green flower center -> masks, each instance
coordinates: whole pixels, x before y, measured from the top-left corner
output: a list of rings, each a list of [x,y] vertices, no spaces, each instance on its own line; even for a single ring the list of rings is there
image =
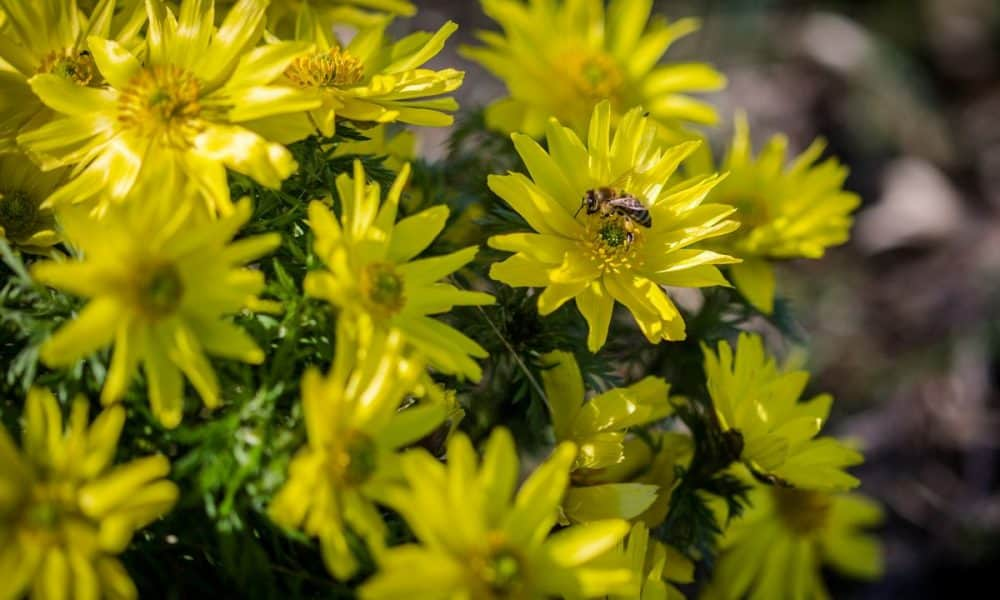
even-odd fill
[[[767,203],[763,198],[753,195],[743,195],[724,200],[723,202],[736,208],[737,212],[736,216],[742,224],[740,231],[745,233],[746,230],[758,227],[767,223],[771,220],[771,215]]]
[[[521,568],[520,559],[513,552],[507,551],[502,551],[494,555],[487,569],[487,579],[491,588],[495,591],[501,593],[512,590],[515,586],[521,573]]]
[[[366,298],[384,313],[388,315],[396,314],[405,304],[405,283],[402,277],[396,270],[394,265],[389,263],[372,263],[365,268],[361,276],[361,289]]]
[[[26,238],[37,230],[41,218],[37,203],[25,193],[21,191],[14,192],[0,197],[0,226],[4,231],[6,236],[11,239],[17,239]]]
[[[771,489],[777,510],[783,522],[794,532],[803,536],[811,535],[819,532],[827,525],[831,504],[831,499],[829,495],[818,492],[778,486],[772,486]]]
[[[202,129],[201,120],[202,108],[200,101],[201,87],[194,75],[183,69],[170,65],[154,65],[135,75],[119,95],[118,121],[125,127],[142,137],[154,139],[165,145],[179,149],[189,148],[193,139]]]
[[[87,86],[100,83],[100,74],[90,53],[85,51],[77,52],[70,49],[60,51],[54,51],[44,57],[38,69],[38,73],[42,74],[46,73],[55,75],[71,81],[80,86]]]
[[[377,467],[377,448],[373,440],[363,432],[352,430],[344,436],[330,453],[330,460],[329,465],[335,479],[351,486],[363,485],[375,472]]]
[[[625,244],[628,240],[628,232],[620,223],[614,222],[609,222],[602,225],[597,234],[603,242],[611,248],[616,248]]]
[[[295,58],[286,69],[284,73],[287,78],[300,87],[305,88],[328,87],[340,87],[353,85],[363,80],[364,68],[362,62],[345,50],[338,48],[332,48],[327,51],[307,54]]]
[[[610,99],[614,100],[621,92],[624,86],[624,75],[616,60],[607,54],[601,53],[571,52],[563,55],[557,64],[562,65],[573,90],[585,103],[592,105],[596,100]]]
[[[151,274],[141,287],[139,301],[146,314],[155,318],[169,314],[175,311],[180,304],[184,291],[183,281],[177,269],[172,265],[162,265],[152,270]]]

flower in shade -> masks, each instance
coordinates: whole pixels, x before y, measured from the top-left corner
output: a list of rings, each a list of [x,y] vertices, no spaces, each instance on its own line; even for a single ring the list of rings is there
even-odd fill
[[[746,116],[741,114],[736,117],[734,137],[720,168],[729,173],[728,177],[709,194],[709,201],[730,205],[737,209],[734,216],[742,223],[739,232],[720,241],[716,249],[740,258],[744,261],[729,268],[729,274],[735,287],[758,309],[768,314],[773,311],[775,280],[772,261],[793,258],[821,258],[827,248],[847,241],[853,220],[852,213],[860,204],[859,195],[842,189],[848,170],[833,157],[820,161],[825,144],[819,139],[786,166],[788,139],[781,135],[773,136],[757,156],[753,156]],[[704,161],[694,169],[708,173],[716,169],[711,163]]]
[[[883,572],[882,548],[878,539],[866,530],[881,522],[883,515],[881,506],[859,493],[837,494],[756,484],[748,495],[749,505],[740,517],[731,519],[722,537],[716,569],[703,597],[707,600],[722,600],[787,598],[793,600],[830,599],[822,578],[821,567],[828,567],[845,576],[867,580],[877,579]]]
[[[218,29],[214,24],[214,0],[182,0],[176,17],[162,0],[149,0],[145,53],[138,56],[120,43],[96,36],[88,37],[90,56],[105,85],[100,88],[85,88],[52,74],[36,74],[29,83],[40,99],[59,115],[50,122],[17,138],[44,169],[73,165],[73,178],[50,198],[51,204],[82,202],[96,197],[102,206],[124,201],[138,180],[163,178],[165,173],[180,173],[193,182],[211,211],[226,214],[232,210],[225,168],[247,175],[264,186],[275,188],[298,167],[287,149],[278,142],[289,143],[295,136],[281,137],[282,116],[318,107],[318,100],[293,87],[271,84],[307,45],[289,42],[255,48],[263,32],[266,1],[242,0],[228,12]]]
[[[831,437],[815,438],[826,420],[832,401],[831,395],[823,394],[804,402],[799,399],[809,379],[808,372],[781,369],[773,358],[767,355],[762,338],[756,334],[740,333],[735,353],[727,341],[719,341],[717,354],[703,344],[704,362],[708,390],[720,428],[734,437],[734,454],[757,475],[782,485],[821,490],[844,490],[858,486],[858,480],[844,471],[846,467],[858,464],[864,459],[860,453]]]
[[[484,349],[468,337],[430,315],[446,313],[455,306],[492,304],[493,297],[481,292],[462,290],[442,280],[474,258],[478,248],[470,247],[446,255],[418,258],[442,231],[450,210],[441,204],[396,222],[399,199],[410,173],[409,164],[404,166],[383,202],[378,184],[367,183],[361,161],[355,161],[353,178],[344,173],[336,180],[342,215],[338,220],[322,201],[313,201],[309,208],[309,223],[315,237],[315,252],[328,268],[309,272],[303,282],[306,294],[327,300],[347,315],[369,314],[380,327],[399,329],[408,344],[424,355],[431,366],[444,372],[478,380],[482,370],[473,359],[488,356]]]
[[[445,42],[458,27],[450,20],[435,33],[416,32],[394,43],[386,41],[386,22],[359,31],[346,46],[342,46],[321,26],[311,11],[305,11],[297,23],[295,39],[312,43],[313,48],[296,56],[284,71],[282,83],[298,89],[303,96],[313,99],[320,105],[299,117],[297,126],[318,129],[326,136],[333,135],[337,120],[346,120],[365,124],[399,122],[423,126],[447,126],[454,121],[449,113],[459,106],[449,94],[461,86],[465,73],[452,69],[435,70],[422,67],[443,49]]]
[[[238,326],[223,319],[223,315],[267,304],[256,298],[265,285],[262,272],[243,266],[278,247],[281,238],[276,233],[230,241],[251,214],[249,200],[240,201],[229,215],[216,221],[198,218],[192,205],[172,206],[173,198],[184,193],[180,188],[161,181],[139,201],[112,210],[100,221],[81,208],[66,208],[59,215],[69,243],[80,250],[80,260],[36,262],[31,271],[36,281],[91,299],[81,312],[57,331],[41,348],[41,359],[50,366],[67,366],[92,352],[113,343],[115,349],[101,395],[104,404],[122,398],[140,362],[145,373],[151,410],[164,426],[175,427],[182,419],[184,374],[210,409],[221,404],[219,385],[206,354],[257,364],[265,357],[251,337]]]
[[[486,116],[489,126],[508,132],[522,132],[537,138],[545,134],[548,117],[554,117],[580,134],[585,134],[593,105],[603,100],[610,101],[614,121],[634,106],[644,106],[656,122],[674,131],[690,123],[714,124],[718,115],[710,105],[687,94],[717,90],[725,86],[725,77],[705,63],[677,63],[658,65],[665,52],[678,39],[698,29],[697,19],[682,19],[671,23],[659,18],[650,21],[653,0],[612,0],[605,9],[603,0],[482,0],[483,11],[500,25],[502,32],[479,32],[483,47],[463,47],[461,52],[504,81],[510,96],[488,106]]]
[[[25,155],[14,153],[0,156],[0,240],[5,240],[14,247],[30,252],[44,254],[60,241],[52,209],[42,206],[47,197],[61,182],[63,173],[59,171],[46,173],[41,172]]]
[[[407,485],[390,489],[385,502],[405,519],[417,541],[389,548],[378,560],[380,570],[359,589],[363,600],[462,598],[491,599],[507,598],[590,597],[633,592],[637,585],[625,561],[593,563],[620,542],[628,531],[627,521],[612,519],[573,526],[552,533],[577,449],[565,442],[517,488],[519,465],[513,441],[508,431],[497,428],[487,441],[481,465],[467,436],[457,433],[448,444],[446,466],[422,449],[410,450],[402,456],[402,472]]]
[[[359,536],[377,557],[384,552],[388,530],[372,500],[380,496],[398,471],[396,451],[430,433],[444,421],[448,409],[443,402],[429,402],[399,410],[404,398],[423,376],[423,364],[407,354],[399,332],[383,333],[361,320],[357,328],[343,317],[338,327],[336,359],[329,375],[323,376],[314,369],[307,370],[302,381],[302,403],[308,441],[296,454],[289,466],[288,479],[275,496],[267,511],[272,520],[288,528],[299,529],[319,539],[324,561],[330,572],[339,579],[348,579],[356,573],[359,563],[350,548],[350,534]]]
[[[122,406],[109,407],[88,424],[88,404],[84,398],[76,398],[64,429],[60,406],[50,391],[34,388],[28,392],[20,453],[8,433],[0,426],[0,550],[0,598],[16,598],[29,593],[34,598],[136,598],[137,590],[117,556],[127,547],[135,533],[170,510],[178,497],[178,488],[165,478],[171,465],[162,454],[141,458],[119,465],[112,464],[125,416]]]
[[[603,101],[594,108],[586,147],[573,131],[550,119],[547,127],[547,152],[528,136],[514,133],[512,139],[531,177],[518,173],[489,176],[489,187],[523,217],[533,232],[492,236],[489,245],[516,254],[491,267],[490,277],[512,286],[545,287],[538,299],[539,313],[547,315],[572,298],[589,325],[588,348],[596,352],[606,341],[615,301],[626,305],[649,342],[685,339],[685,323],[661,285],[698,287],[727,284],[716,266],[739,260],[724,254],[688,246],[733,231],[739,224],[725,218],[735,210],[727,205],[702,203],[706,195],[722,178],[715,174],[682,181],[671,180],[679,163],[697,147],[698,141],[662,148],[656,142],[656,131],[639,107],[628,112],[611,137],[611,104]],[[627,198],[637,210],[616,209],[607,201],[590,206],[587,198]]]
[[[0,153],[17,150],[16,137],[20,133],[46,123],[53,118],[53,112],[42,103],[31,89],[28,80],[37,74],[48,74],[66,81],[68,91],[74,88],[99,88],[105,83],[88,49],[87,37],[93,35],[103,39],[112,38],[133,50],[141,44],[140,30],[145,21],[145,13],[134,5],[114,18],[115,0],[99,0],[86,14],[78,9],[76,0],[0,0],[0,15],[6,15],[6,25],[0,28],[0,114]]]
[[[547,368],[542,373],[543,384],[556,441],[573,441],[578,451],[571,473],[571,483],[563,502],[564,513],[570,521],[583,522],[614,517],[629,519],[636,517],[648,509],[657,497],[658,486],[653,484],[612,482],[606,484],[601,476],[609,469],[626,461],[626,442],[630,428],[652,424],[673,413],[668,397],[669,386],[659,377],[647,377],[633,385],[585,398],[584,382],[575,359],[569,352],[556,351],[541,357]]]

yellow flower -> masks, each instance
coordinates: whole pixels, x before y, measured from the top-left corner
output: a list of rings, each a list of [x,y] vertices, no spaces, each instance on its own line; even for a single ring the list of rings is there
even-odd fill
[[[551,119],[547,129],[548,153],[527,135],[513,134],[514,143],[532,178],[519,173],[489,177],[489,187],[525,219],[534,232],[492,236],[490,246],[517,254],[491,267],[490,276],[511,286],[545,287],[538,300],[539,313],[547,315],[572,298],[589,325],[588,348],[595,352],[605,344],[615,301],[625,304],[650,342],[685,339],[684,319],[660,285],[695,287],[727,284],[715,265],[736,262],[731,256],[686,246],[733,231],[739,224],[725,218],[735,210],[725,205],[701,203],[720,178],[717,174],[675,183],[668,182],[680,162],[696,148],[699,142],[687,142],[662,150],[655,142],[656,132],[639,108],[628,112],[611,138],[611,105],[604,101],[594,109],[586,148],[574,132]],[[616,210],[610,199],[629,198],[636,210]]]
[[[288,479],[272,501],[267,514],[283,527],[298,529],[319,538],[325,565],[337,579],[347,579],[354,575],[359,565],[349,546],[349,531],[360,537],[378,557],[385,549],[387,528],[373,502],[398,473],[396,452],[398,448],[415,442],[436,428],[446,417],[446,407],[441,403],[429,403],[399,411],[402,400],[422,375],[422,363],[405,355],[402,339],[397,331],[386,334],[363,327],[359,336],[340,320],[337,338],[338,349],[331,373],[324,378],[316,369],[309,369],[302,379],[302,400],[308,443],[297,452],[290,465]]]
[[[395,222],[400,196],[409,176],[409,165],[405,165],[383,203],[378,184],[367,184],[361,161],[354,161],[354,178],[345,174],[338,178],[337,187],[342,215],[339,222],[322,202],[314,201],[309,208],[309,222],[315,236],[315,252],[328,268],[307,273],[303,286],[307,294],[327,300],[348,316],[368,314],[382,327],[398,329],[412,346],[436,369],[476,380],[481,377],[481,368],[473,359],[487,356],[486,351],[459,331],[429,316],[448,312],[455,306],[492,304],[492,296],[479,292],[462,290],[440,281],[472,260],[477,252],[477,247],[470,247],[450,254],[416,259],[433,241],[443,228],[449,214],[447,206],[439,205]]]
[[[821,566],[825,565],[844,575],[865,580],[878,578],[883,570],[881,544],[864,530],[882,521],[882,510],[877,503],[860,494],[832,494],[756,484],[749,494],[750,504],[741,517],[731,520],[722,538],[717,566],[704,597],[708,600],[721,600],[786,598],[791,600],[830,599],[821,577]]]
[[[81,88],[53,74],[35,75],[30,81],[32,90],[60,117],[17,138],[45,169],[74,165],[74,178],[49,198],[52,204],[83,201],[96,197],[102,205],[124,201],[136,182],[144,178],[155,179],[177,172],[194,182],[211,210],[224,214],[232,210],[226,178],[226,167],[249,176],[261,184],[275,189],[297,166],[288,150],[254,131],[265,131],[279,142],[292,142],[289,138],[278,138],[282,115],[316,108],[318,101],[289,86],[270,85],[305,46],[293,43],[280,43],[254,49],[263,32],[266,1],[242,0],[228,12],[219,29],[213,25],[214,0],[182,0],[177,18],[161,0],[149,0],[144,61],[121,44],[92,35],[87,42],[97,70],[107,85],[99,89]]]
[[[87,47],[86,38],[91,35],[106,38],[113,36],[119,42],[133,48],[141,43],[139,32],[145,20],[145,14],[139,10],[123,11],[128,20],[113,19],[115,0],[99,0],[88,17],[79,11],[74,0],[0,0],[0,11],[7,14],[7,26],[0,30],[0,65],[6,64],[8,68],[0,68],[0,144],[0,154],[17,150],[15,139],[19,133],[46,123],[53,118],[53,113],[45,107],[31,89],[27,81],[37,74],[49,74],[64,80],[69,88],[99,88],[105,83]]]
[[[648,527],[640,522],[633,525],[625,543],[618,548],[617,552],[623,553],[631,566],[635,578],[641,582],[641,588],[637,593],[626,595],[614,595],[608,597],[612,600],[684,600],[684,595],[670,582],[689,583],[693,581],[694,567],[692,562],[674,549],[655,540],[651,541]]]
[[[465,73],[452,69],[433,70],[421,67],[442,50],[447,39],[458,27],[450,20],[435,33],[417,32],[393,44],[385,40],[386,22],[358,32],[347,46],[343,47],[324,30],[311,11],[305,11],[297,24],[296,39],[313,43],[314,48],[297,56],[284,71],[283,84],[300,89],[303,96],[314,99],[320,106],[304,115],[304,123],[319,129],[326,137],[333,134],[337,119],[365,123],[379,123],[400,122],[423,126],[447,126],[453,122],[453,117],[446,113],[457,109],[458,105],[452,97],[445,95],[460,87]]]
[[[0,155],[0,240],[5,240],[15,247],[33,253],[45,253],[61,240],[55,229],[55,217],[50,208],[42,208],[43,202],[62,180],[63,172],[42,173],[24,154]]]
[[[544,388],[556,440],[573,442],[579,451],[570,473],[572,484],[563,500],[563,509],[569,521],[584,522],[615,517],[631,519],[646,511],[657,497],[659,487],[653,484],[604,482],[602,476],[606,470],[626,461],[626,439],[629,428],[653,423],[673,413],[668,399],[669,386],[660,378],[648,377],[626,388],[614,389],[586,400],[582,376],[573,355],[558,350],[541,357],[547,368],[542,373]]]
[[[860,196],[842,189],[848,170],[833,157],[818,163],[826,144],[818,140],[786,167],[787,139],[782,135],[773,136],[757,157],[753,157],[746,117],[741,114],[736,118],[734,138],[721,167],[729,176],[709,194],[709,201],[733,206],[742,225],[738,233],[723,240],[719,247],[723,251],[743,259],[742,263],[730,267],[730,275],[735,286],[758,309],[769,314],[773,311],[775,281],[771,260],[803,257],[817,259],[823,256],[825,249],[847,241],[853,220],[851,214],[860,204]],[[710,163],[702,167],[705,172],[715,171]]]
[[[0,548],[0,598],[16,598],[29,593],[33,599],[64,598],[136,598],[136,589],[121,563],[114,557],[126,549],[134,533],[169,511],[178,497],[178,488],[165,478],[171,466],[162,454],[140,458],[114,467],[112,463],[126,414],[119,405],[105,410],[88,426],[88,403],[82,398],[76,398],[64,432],[61,410],[54,396],[46,390],[34,388],[27,395],[21,454],[4,429],[0,427]]]
[[[674,130],[688,123],[714,124],[718,116],[711,106],[685,94],[717,90],[725,86],[725,77],[704,63],[680,63],[656,66],[673,42],[699,28],[696,19],[682,19],[669,24],[660,18],[649,23],[653,0],[612,0],[605,11],[602,0],[532,0],[526,4],[520,0],[482,0],[484,12],[499,24],[504,32],[479,32],[483,47],[462,47],[462,54],[478,62],[506,84],[510,96],[489,105],[486,115],[489,126],[508,132],[519,131],[538,138],[545,132],[547,118],[553,117],[583,135],[594,104],[602,100],[610,100],[614,121],[632,107],[644,106],[657,123]]]
[[[99,222],[80,208],[67,208],[59,216],[70,243],[81,250],[82,260],[36,263],[31,272],[39,282],[91,299],[77,317],[56,332],[41,348],[41,359],[50,366],[65,366],[98,349],[114,343],[115,351],[102,392],[102,403],[116,402],[124,394],[140,361],[145,372],[152,411],[165,427],[175,427],[181,421],[183,404],[183,372],[210,409],[221,404],[219,386],[206,354],[258,364],[265,356],[246,332],[220,317],[260,303],[256,296],[264,287],[263,273],[242,266],[276,248],[281,240],[276,233],[229,242],[250,216],[251,209],[248,199],[237,204],[232,214],[216,221],[195,218],[190,203],[186,209],[172,206],[169,201],[183,193],[169,184],[161,188],[162,199],[149,190],[149,196],[110,212]]]
[[[365,27],[384,23],[393,16],[412,16],[416,14],[416,7],[408,0],[271,0],[269,8],[269,23],[273,30],[283,32],[294,27],[303,12],[310,11],[317,15],[323,28],[327,31],[333,30],[336,25],[346,24]]]
[[[859,480],[843,471],[846,467],[863,462],[861,454],[830,437],[815,438],[828,415],[833,398],[827,394],[819,395],[805,402],[798,401],[809,379],[807,371],[784,371],[766,354],[762,338],[756,334],[740,333],[734,358],[732,347],[725,341],[719,342],[717,355],[707,346],[703,345],[708,390],[722,431],[733,434],[734,454],[757,474],[784,485],[820,490],[843,490],[857,486]]]
[[[407,598],[420,599],[478,599],[565,597],[591,597],[612,593],[629,593],[636,588],[629,569],[623,564],[591,564],[623,539],[629,528],[625,521],[614,519],[570,527],[551,534],[576,452],[572,443],[560,444],[551,457],[536,469],[514,495],[518,479],[518,460],[511,436],[505,429],[493,430],[480,465],[469,439],[460,433],[449,442],[445,466],[421,448],[410,451],[402,456],[402,470],[409,488],[393,488],[385,501],[406,520],[419,543],[391,547],[379,560],[380,570],[359,589],[363,600]]]

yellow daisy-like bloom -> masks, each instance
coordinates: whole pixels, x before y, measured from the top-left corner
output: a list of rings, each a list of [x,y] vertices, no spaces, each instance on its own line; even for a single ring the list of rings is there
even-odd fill
[[[439,205],[395,222],[401,193],[409,177],[409,164],[404,166],[383,203],[378,184],[366,184],[364,171],[360,161],[355,161],[353,178],[345,174],[336,179],[342,214],[339,221],[322,202],[314,201],[309,208],[309,222],[315,236],[315,252],[328,268],[308,273],[303,284],[307,294],[327,300],[341,310],[344,319],[354,315],[370,315],[380,327],[397,329],[405,336],[405,340],[422,354],[431,366],[444,372],[478,380],[482,371],[474,359],[488,356],[483,348],[460,332],[430,316],[448,312],[455,306],[492,304],[492,296],[479,292],[462,290],[440,281],[472,260],[479,249],[471,247],[446,255],[414,259],[429,246],[444,227],[450,211],[445,205]]]
[[[522,132],[537,138],[545,132],[547,119],[551,116],[583,135],[594,104],[602,100],[610,100],[615,121],[627,110],[640,105],[645,107],[656,122],[674,130],[688,123],[714,124],[718,116],[711,106],[685,94],[717,90],[725,86],[725,78],[706,63],[656,65],[674,41],[698,29],[698,20],[684,19],[671,23],[658,19],[649,24],[653,0],[612,0],[605,11],[603,0],[510,0],[482,0],[483,10],[502,27],[503,33],[479,32],[484,47],[462,47],[462,54],[480,63],[506,84],[510,96],[489,105],[486,115],[489,126],[508,132]]]
[[[453,122],[453,117],[446,113],[459,108],[454,99],[445,95],[460,87],[465,73],[454,69],[433,70],[421,67],[442,50],[447,39],[458,27],[450,20],[435,33],[417,32],[393,44],[386,43],[385,35],[386,23],[360,30],[346,47],[340,46],[314,17],[311,11],[305,11],[297,24],[296,39],[313,43],[314,48],[297,56],[284,71],[283,83],[300,89],[304,96],[315,99],[322,106],[308,112],[308,123],[328,137],[334,133],[336,121],[342,119],[364,123],[379,123],[400,122],[423,126],[447,126]]]
[[[786,167],[788,139],[781,135],[772,137],[757,157],[753,156],[746,116],[741,114],[735,120],[735,135],[721,168],[730,175],[710,193],[709,200],[730,205],[737,209],[736,217],[743,224],[736,234],[725,239],[719,247],[723,251],[743,259],[742,263],[729,267],[732,281],[739,291],[757,308],[769,314],[774,310],[775,276],[770,260],[795,258],[820,259],[827,248],[847,242],[853,219],[851,214],[860,204],[860,196],[842,189],[848,170],[833,157],[818,163],[826,144],[818,140]],[[710,163],[703,168],[706,172],[714,170]]]
[[[34,264],[31,275],[40,282],[91,299],[77,317],[57,331],[41,348],[41,359],[50,366],[68,366],[89,353],[113,343],[115,351],[102,392],[102,403],[116,402],[124,394],[140,361],[146,376],[149,398],[154,414],[166,428],[178,426],[183,414],[183,373],[198,392],[207,407],[217,407],[221,401],[218,382],[206,354],[260,364],[265,356],[248,334],[220,316],[258,305],[264,282],[263,273],[243,266],[279,246],[280,238],[276,233],[229,242],[251,215],[249,200],[238,203],[230,216],[214,221],[192,217],[193,208],[175,208],[169,201],[183,193],[168,185],[164,188],[165,199],[154,197],[110,211],[100,223],[81,209],[64,209],[59,219],[71,244],[82,252],[81,261],[51,261]]]
[[[102,205],[124,201],[138,180],[177,172],[194,182],[211,210],[225,215],[233,209],[226,180],[226,167],[249,176],[263,185],[275,188],[298,167],[287,149],[255,132],[255,128],[273,134],[282,115],[316,108],[318,101],[294,88],[271,84],[305,46],[294,43],[282,43],[254,49],[263,32],[266,1],[242,0],[230,10],[220,27],[214,27],[214,0],[182,0],[177,18],[162,0],[149,0],[144,62],[119,43],[93,36],[87,39],[92,58],[106,85],[100,89],[82,88],[52,74],[35,75],[29,83],[41,100],[61,115],[52,122],[17,138],[45,169],[74,165],[74,178],[49,198],[51,203],[81,202],[97,196]]]
[[[830,598],[821,577],[821,566],[825,565],[846,576],[868,580],[879,578],[883,570],[882,550],[878,539],[864,531],[882,521],[882,509],[876,502],[860,494],[835,494],[761,485],[757,484],[749,494],[750,503],[741,517],[731,520],[721,540],[717,566],[704,597],[708,600],[769,600],[777,597],[795,600],[826,600]]]
[[[556,351],[541,358],[547,367],[541,374],[556,441],[572,441],[579,451],[571,471],[571,486],[563,500],[563,510],[570,521],[584,522],[613,517],[632,519],[643,513],[657,497],[658,486],[652,484],[605,482],[602,477],[606,470],[626,461],[626,439],[629,428],[653,423],[673,413],[668,398],[669,386],[660,378],[648,377],[626,388],[616,389],[586,399],[583,380],[575,359],[571,353]]]
[[[487,442],[481,465],[468,438],[459,433],[449,442],[445,466],[423,449],[416,449],[402,455],[402,470],[409,488],[395,488],[385,499],[406,521],[419,542],[392,547],[379,559],[380,570],[359,589],[363,600],[416,599],[485,600],[506,598],[591,597],[613,593],[631,593],[637,587],[626,564],[591,564],[623,539],[629,528],[624,520],[614,519],[570,527],[551,534],[576,452],[572,443],[560,444],[551,457],[534,471],[515,494],[519,470],[516,450],[509,432],[497,428]]]
[[[862,463],[863,455],[830,437],[815,438],[828,415],[832,400],[831,395],[823,394],[804,402],[798,401],[810,377],[806,371],[785,371],[779,368],[775,360],[767,355],[762,338],[756,334],[740,333],[735,354],[729,343],[723,341],[718,344],[718,355],[703,344],[708,391],[721,429],[733,435],[734,453],[754,472],[779,484],[818,490],[844,490],[858,486],[858,480],[844,471],[846,467]]]
[[[716,174],[669,184],[678,164],[696,148],[699,142],[687,142],[663,149],[655,143],[656,130],[639,108],[630,110],[611,138],[611,104],[603,101],[594,109],[586,148],[573,131],[549,120],[546,152],[528,135],[513,134],[513,141],[532,178],[519,173],[489,177],[489,187],[525,219],[534,232],[492,236],[490,246],[517,254],[491,267],[490,276],[511,286],[545,287],[538,300],[539,313],[547,315],[572,298],[589,325],[588,348],[595,352],[605,344],[615,301],[625,304],[650,342],[685,339],[685,323],[661,285],[696,287],[727,284],[715,265],[736,262],[735,257],[687,246],[734,231],[739,224],[725,218],[735,210],[725,205],[702,203],[706,195],[721,179]]]
[[[0,144],[0,153],[15,151],[17,147],[15,139],[22,131],[34,128],[51,120],[54,114],[42,104],[29,85],[28,80],[37,74],[49,74],[64,80],[68,87],[97,88],[105,83],[87,47],[87,36],[112,37],[132,49],[142,42],[139,33],[146,15],[138,10],[124,11],[129,18],[124,22],[114,22],[115,0],[99,0],[87,17],[78,9],[76,0],[0,0],[0,11],[7,15],[6,24],[0,31],[0,65],[6,64],[8,68],[0,68]]]
[[[63,172],[42,173],[26,156],[20,154],[0,155],[0,240],[5,240],[14,247],[31,253],[45,253],[61,240],[55,229],[55,218],[51,209],[41,207],[49,194],[62,182]]]
[[[373,502],[398,473],[396,449],[415,442],[432,431],[443,422],[447,411],[443,403],[427,403],[400,411],[401,402],[424,372],[421,362],[405,355],[402,337],[396,332],[385,334],[363,327],[361,337],[352,333],[343,323],[338,327],[336,359],[330,374],[324,378],[316,369],[309,369],[302,379],[302,401],[308,444],[299,450],[290,464],[288,480],[275,496],[268,510],[270,517],[282,526],[301,530],[319,539],[324,560],[330,572],[339,579],[347,579],[354,575],[359,565],[349,546],[348,530],[359,536],[378,557],[386,546],[387,528]]]
[[[34,599],[75,598],[136,598],[137,590],[116,555],[124,551],[135,533],[170,510],[178,497],[178,488],[165,478],[171,465],[162,455],[139,458],[118,466],[111,465],[126,414],[119,405],[105,410],[88,426],[88,403],[81,397],[75,401],[64,431],[60,407],[51,392],[36,388],[29,391],[26,402],[21,454],[4,429],[0,427],[0,548],[0,598],[16,598],[28,593]]]

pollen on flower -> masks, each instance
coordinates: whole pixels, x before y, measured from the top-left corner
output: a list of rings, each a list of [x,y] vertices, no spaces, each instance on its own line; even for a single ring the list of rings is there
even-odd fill
[[[784,523],[794,532],[801,535],[808,535],[822,530],[826,524],[832,503],[830,496],[821,492],[778,486],[772,486],[772,492],[776,508]]]
[[[604,216],[596,212],[595,214],[587,215],[583,239],[579,242],[583,254],[599,266],[602,271],[618,273],[634,269],[642,266],[642,254],[638,251],[643,242],[643,231],[627,217],[615,214]]]
[[[396,271],[392,264],[379,262],[370,264],[362,271],[360,285],[362,293],[374,307],[387,314],[396,314],[405,304],[405,287],[403,278]]]
[[[304,88],[349,86],[358,83],[363,79],[364,67],[361,61],[343,49],[334,47],[325,52],[311,53],[297,57],[286,69],[284,74],[287,78],[300,87]]]
[[[132,79],[120,95],[118,117],[121,124],[142,137],[153,138],[165,145],[181,149],[190,147],[193,137],[201,131],[201,121],[202,107],[199,101],[201,91],[200,85],[194,75],[184,69],[170,65],[155,65],[142,71]]]
[[[43,58],[37,70],[38,74],[53,74],[71,81],[80,86],[88,86],[100,83],[100,76],[93,59],[89,52],[80,52],[70,49],[51,52]]]
[[[179,307],[184,291],[183,282],[176,268],[172,265],[166,264],[149,269],[148,274],[138,287],[138,295],[137,302],[142,311],[148,316],[155,319],[172,313]]]
[[[356,430],[351,430],[346,435],[336,438],[328,452],[327,464],[335,481],[340,481],[348,485],[356,486],[365,483],[375,472],[377,467],[375,442],[366,434]]]

